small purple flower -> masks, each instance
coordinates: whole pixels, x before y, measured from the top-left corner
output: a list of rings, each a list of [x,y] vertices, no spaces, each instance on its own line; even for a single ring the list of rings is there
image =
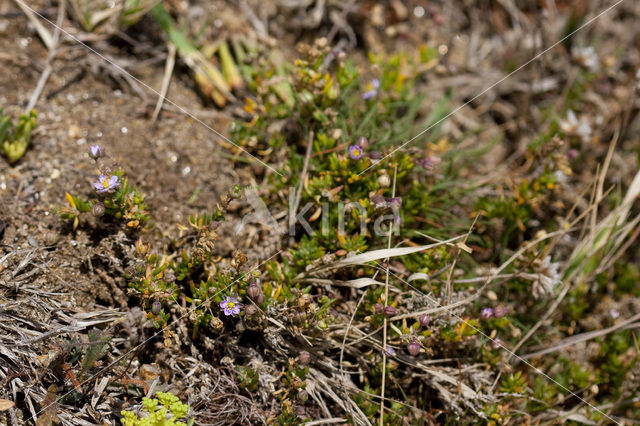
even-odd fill
[[[225,316],[234,316],[239,314],[242,306],[238,301],[237,297],[225,296],[225,299],[220,303],[220,307],[223,309]]]
[[[394,356],[396,352],[392,347],[388,346],[385,347],[384,351],[387,356]]]
[[[109,177],[105,175],[100,175],[97,182],[94,183],[94,187],[98,193],[110,192],[119,186],[119,179],[117,175],[113,175]]]
[[[90,156],[95,159],[97,159],[103,157],[105,153],[103,149],[98,145],[91,145],[90,148]]]
[[[579,151],[575,149],[570,149],[567,154],[567,157],[570,159],[574,159],[578,157],[579,155]]]
[[[351,145],[348,150],[349,152],[349,156],[354,160],[360,160],[363,156],[363,149],[356,145]]]
[[[620,314],[619,311],[613,308],[609,310],[609,313],[612,318],[612,319],[616,320],[615,319],[619,318]]]
[[[416,160],[416,164],[420,165],[422,167],[426,170],[433,170],[435,166],[441,163],[441,161],[440,157],[434,156],[430,156],[428,157]]]
[[[377,91],[380,87],[380,83],[378,79],[373,79],[369,85],[367,86],[371,87],[370,89],[363,93],[362,98],[365,100],[371,99],[377,95]]]
[[[492,308],[490,308],[486,307],[488,308],[483,308],[481,312],[481,317],[486,320],[493,316],[494,313]]]

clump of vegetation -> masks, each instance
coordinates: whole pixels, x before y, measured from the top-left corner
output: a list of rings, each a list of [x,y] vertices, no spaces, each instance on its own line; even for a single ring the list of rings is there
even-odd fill
[[[68,205],[58,211],[78,232],[116,230],[122,264],[113,261],[103,280],[128,290],[121,306],[132,308],[126,318],[117,318],[132,339],[114,338],[109,329],[66,340],[49,357],[49,374],[69,392],[58,396],[56,383],[44,396],[43,409],[54,419],[58,402],[82,405],[93,388],[92,400],[126,401],[149,393],[148,385],[159,378],[184,387],[194,416],[215,398],[191,390],[191,382],[223,384],[225,374],[234,399],[247,401],[269,423],[287,425],[339,415],[353,424],[418,424],[428,422],[539,423],[559,418],[587,423],[636,414],[638,350],[633,329],[639,272],[625,254],[636,236],[640,172],[626,194],[605,191],[608,166],[619,160],[614,143],[606,155],[598,143],[607,117],[591,118],[582,98],[599,81],[614,86],[618,71],[602,73],[594,48],[569,49],[578,68],[564,88],[565,98],[541,109],[536,102],[549,93],[562,78],[533,91],[521,112],[542,125],[522,140],[521,124],[511,116],[502,128],[516,135],[503,158],[509,174],[486,178],[488,168],[478,159],[494,141],[484,141],[484,133],[450,131],[440,134],[452,95],[449,91],[432,100],[415,89],[423,81],[456,72],[443,47],[418,46],[415,53],[381,53],[353,60],[325,38],[298,47],[299,58],[290,63],[255,46],[251,37],[221,35],[214,44],[189,29],[177,3],[132,1],[119,4],[117,13],[76,0],[71,5],[83,8],[84,29],[98,31],[111,20],[117,27],[131,25],[149,10],[190,71],[201,94],[220,108],[230,102],[238,107],[230,131],[236,154],[244,150],[268,164],[271,171],[254,171],[250,178],[262,179],[262,196],[279,221],[257,223],[248,232],[270,232],[277,248],[272,257],[238,248],[233,237],[220,243],[222,222],[247,208],[238,185],[172,232],[152,224],[143,194],[129,183],[123,170],[96,144],[89,148],[97,169],[90,196],[66,194]],[[183,425],[190,408],[172,394],[159,392],[155,398],[142,398],[142,408],[122,411],[124,425]],[[465,106],[476,109],[472,117],[455,117],[473,124],[488,112],[509,115],[513,94],[501,92],[486,109],[481,96],[465,98]],[[573,167],[585,156],[599,161],[600,150],[606,157],[589,197],[577,193],[573,173],[586,181],[592,177]],[[401,1],[390,10],[375,9],[381,23],[402,16]],[[148,363],[159,353],[170,374],[157,374]],[[416,6],[413,15],[426,14],[435,20],[436,11]],[[555,63],[549,61],[536,70],[536,79]],[[481,43],[484,62],[493,45]]]
[[[107,1],[71,0],[70,2],[72,15],[86,31],[95,32],[105,32],[112,33],[135,24],[147,13],[153,8],[156,2],[151,0],[127,0],[115,3]]]
[[[126,224],[127,228],[134,229],[143,228],[149,225],[150,218],[147,212],[143,194],[130,184],[123,171],[107,155],[104,149],[97,145],[91,145],[90,150],[90,155],[95,161],[99,174],[93,184],[93,188],[96,194],[96,198],[88,200],[66,193],[65,194],[69,206],[58,209],[58,213],[61,217],[72,221],[74,230],[79,226],[79,218],[82,213],[89,213],[95,217],[111,220]]]
[[[31,110],[29,114],[21,114],[17,125],[14,125],[10,116],[4,113],[2,108],[0,108],[0,146],[9,163],[14,164],[23,157],[30,143],[34,128],[35,130],[37,114],[35,110]]]
[[[143,409],[141,413],[136,413],[132,411],[124,410],[121,413],[123,417],[120,422],[125,426],[191,426],[194,420],[190,420],[186,423],[180,420],[185,418],[189,410],[189,406],[181,402],[178,397],[169,392],[157,392],[154,398],[143,397],[142,402]]]

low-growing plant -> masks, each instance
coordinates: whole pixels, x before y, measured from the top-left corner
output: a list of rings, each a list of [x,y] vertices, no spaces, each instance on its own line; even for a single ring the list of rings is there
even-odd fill
[[[186,418],[189,410],[189,406],[181,402],[178,397],[169,392],[157,392],[154,398],[143,397],[142,402],[142,413],[136,413],[132,411],[124,410],[121,413],[122,417],[121,422],[124,426],[191,426],[194,422],[190,420],[186,422],[180,421]]]
[[[74,230],[78,227],[80,215],[90,213],[96,218],[103,218],[100,220],[110,220],[126,224],[128,229],[139,229],[149,225],[150,217],[147,212],[143,194],[136,188],[131,185],[125,175],[124,171],[120,169],[114,161],[108,157],[104,149],[97,145],[91,145],[90,150],[90,155],[95,161],[99,174],[93,184],[93,188],[96,194],[94,199],[86,199],[66,193],[65,194],[69,207],[58,208],[58,213],[61,217],[72,221]]]

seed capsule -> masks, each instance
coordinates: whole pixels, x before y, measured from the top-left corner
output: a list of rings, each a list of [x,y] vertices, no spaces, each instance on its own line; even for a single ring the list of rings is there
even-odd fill
[[[99,202],[92,206],[91,212],[94,217],[98,217],[102,216],[105,212],[105,207],[103,203]]]
[[[151,310],[153,314],[157,315],[161,312],[162,306],[159,300],[155,300],[152,305],[152,306]]]
[[[254,305],[250,304],[249,304],[245,306],[245,316],[247,317],[251,317],[257,313],[258,311],[258,310]]]
[[[45,243],[48,246],[53,246],[57,243],[59,239],[59,235],[54,231],[50,230],[46,232],[44,237]]]

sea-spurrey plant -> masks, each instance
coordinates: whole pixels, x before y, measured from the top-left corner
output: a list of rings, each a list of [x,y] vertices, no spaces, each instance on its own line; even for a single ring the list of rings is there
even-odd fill
[[[69,207],[58,208],[58,212],[62,218],[72,221],[74,229],[78,227],[81,214],[90,214],[97,219],[114,221],[124,223],[128,229],[136,229],[143,228],[149,224],[150,217],[147,212],[144,196],[139,190],[131,185],[126,177],[124,172],[106,153],[105,149],[97,145],[91,145],[89,149],[89,155],[95,162],[98,172],[92,185],[94,197],[87,199],[65,193]]]

